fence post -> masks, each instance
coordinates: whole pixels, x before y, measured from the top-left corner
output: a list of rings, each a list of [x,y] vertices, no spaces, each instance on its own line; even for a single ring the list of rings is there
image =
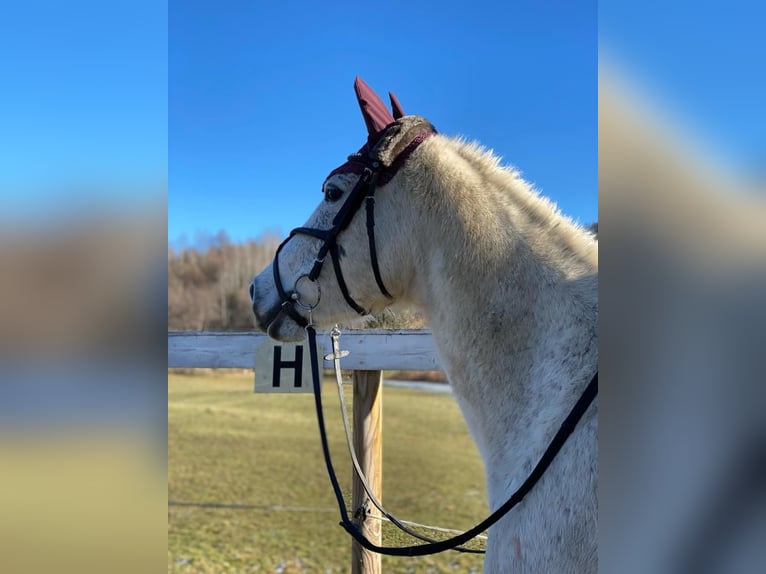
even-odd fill
[[[362,469],[366,476],[373,492],[378,499],[382,499],[382,371],[353,371],[353,436],[354,448]],[[352,539],[352,574],[379,574],[381,570],[381,556],[365,549]],[[374,543],[380,545],[381,541],[381,521],[368,518],[361,526],[362,533]],[[360,480],[353,473],[352,492],[352,512],[360,507],[367,500]],[[378,510],[368,503],[369,512],[379,515]]]

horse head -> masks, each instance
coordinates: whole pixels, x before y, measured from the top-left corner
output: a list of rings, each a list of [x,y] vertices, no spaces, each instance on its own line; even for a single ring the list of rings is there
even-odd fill
[[[295,228],[279,247],[270,266],[252,280],[249,290],[257,326],[276,339],[287,341],[303,339],[305,326],[310,323],[325,327],[352,317],[380,311],[403,295],[412,269],[407,237],[401,231],[406,225],[415,225],[402,193],[399,172],[420,143],[435,133],[433,126],[422,117],[405,115],[397,98],[389,92],[393,114],[367,84],[357,77],[354,87],[367,129],[367,142],[343,164],[329,173],[322,186],[323,199],[303,227]]]

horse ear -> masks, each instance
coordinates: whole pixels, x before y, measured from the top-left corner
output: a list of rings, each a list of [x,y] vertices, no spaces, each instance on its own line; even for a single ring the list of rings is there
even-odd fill
[[[400,103],[395,95],[391,92],[389,92],[389,97],[391,104],[393,112],[393,117],[396,119],[402,118],[405,114]]]
[[[369,137],[375,136],[395,120],[384,103],[374,91],[360,78],[356,77],[354,84],[355,91],[365,123],[367,127]]]

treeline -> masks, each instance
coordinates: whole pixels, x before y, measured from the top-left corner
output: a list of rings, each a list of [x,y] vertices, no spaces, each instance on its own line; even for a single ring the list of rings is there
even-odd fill
[[[206,239],[204,247],[168,248],[168,331],[248,331],[254,328],[248,289],[251,279],[271,262],[281,239],[269,236],[243,243],[232,243],[223,231],[214,237]],[[416,312],[387,310],[379,315],[361,320],[356,320],[344,326],[358,328],[421,328],[425,326],[424,318]]]
[[[252,330],[254,326],[249,297],[247,290],[252,278],[271,262],[280,240],[277,236],[268,236],[242,243],[232,243],[223,231],[206,240],[204,247],[168,248],[168,330],[203,331]],[[391,328],[424,328],[425,321],[421,314],[413,311],[396,311],[386,310],[382,314],[349,324],[344,327]],[[596,235],[599,230],[596,223],[589,227]]]
[[[168,330],[211,330],[215,331],[230,330],[253,330],[251,306],[247,289],[252,278],[270,263],[280,239],[266,236],[258,241],[248,241],[244,243],[231,243],[224,232],[220,232],[202,248],[168,249]]]

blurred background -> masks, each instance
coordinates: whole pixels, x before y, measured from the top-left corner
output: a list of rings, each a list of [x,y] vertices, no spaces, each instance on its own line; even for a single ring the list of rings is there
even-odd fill
[[[600,569],[605,572],[761,572],[766,564],[766,398],[763,325],[766,318],[766,122],[766,78],[760,71],[766,50],[758,22],[764,18],[763,7],[754,3],[630,3],[599,2],[599,131],[600,369],[603,379],[600,397]]]
[[[147,1],[106,3],[77,0],[65,3],[33,1],[0,6],[0,326],[0,572],[150,572],[164,569],[166,546],[166,343],[167,129],[167,4]]]

